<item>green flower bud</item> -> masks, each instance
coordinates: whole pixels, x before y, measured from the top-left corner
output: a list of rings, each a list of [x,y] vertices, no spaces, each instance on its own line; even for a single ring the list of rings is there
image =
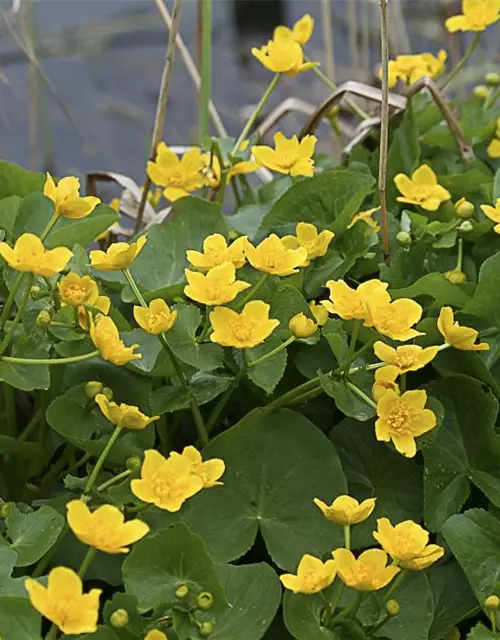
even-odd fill
[[[88,381],[85,386],[85,392],[88,399],[93,399],[97,394],[102,393],[104,387],[102,383],[98,381]]]
[[[483,85],[478,85],[474,87],[473,92],[476,97],[482,100],[486,100],[490,95],[490,90],[487,86]]]
[[[6,502],[1,505],[0,510],[0,517],[5,518],[10,514],[12,503],[10,502]]]
[[[462,198],[455,203],[455,210],[457,215],[461,218],[468,218],[474,215],[475,211],[475,206],[464,198]]]
[[[500,598],[495,595],[491,595],[486,598],[486,599],[484,603],[484,607],[488,609],[495,610],[499,608],[500,606]]]
[[[113,391],[108,387],[104,387],[102,390],[102,392],[110,402],[111,401],[113,400]]]
[[[201,623],[199,628],[200,634],[200,635],[205,636],[207,636],[214,632],[214,627],[213,623],[209,621],[206,621]]]
[[[442,228],[442,224],[438,221],[433,221],[426,226],[426,231],[432,235],[436,235],[440,232]]]
[[[142,465],[142,461],[140,457],[138,456],[132,456],[126,459],[126,468],[130,471],[136,471],[140,469]]]
[[[42,291],[42,290],[39,286],[33,285],[30,289],[30,296],[33,300],[37,300],[41,297],[40,295]]]
[[[485,81],[488,85],[492,86],[496,86],[500,85],[500,74],[499,74],[495,72],[489,72],[485,77]]]
[[[465,233],[469,233],[474,229],[473,224],[468,220],[466,220],[460,224],[458,228],[458,230]]]
[[[412,244],[412,240],[411,236],[408,232],[404,231],[400,231],[396,236],[396,239],[398,243],[404,247],[410,246]]]
[[[463,283],[467,281],[467,277],[465,273],[458,269],[454,269],[449,271],[445,272],[445,277],[451,282],[455,284],[459,284]]]
[[[213,604],[213,595],[209,592],[200,592],[196,598],[197,606],[201,609],[208,610]]]
[[[398,615],[400,612],[400,606],[398,602],[394,599],[391,599],[387,601],[385,605],[385,609],[388,615],[393,617]]]
[[[457,627],[452,627],[446,634],[443,640],[460,640],[461,636],[460,632]]]
[[[185,598],[189,591],[189,587],[188,586],[184,584],[185,585],[180,585],[175,592],[176,597],[181,598]]]
[[[111,626],[117,628],[122,628],[127,626],[129,621],[129,617],[128,612],[124,609],[117,609],[111,614],[110,619]]]
[[[36,319],[36,325],[39,327],[46,327],[50,324],[52,320],[51,315],[47,310],[41,310],[38,315]]]

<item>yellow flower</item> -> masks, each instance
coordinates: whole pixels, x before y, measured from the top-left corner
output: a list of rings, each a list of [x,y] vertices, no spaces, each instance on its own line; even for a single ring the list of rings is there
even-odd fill
[[[440,312],[437,324],[439,330],[448,345],[460,350],[471,351],[481,351],[489,350],[490,346],[486,343],[474,344],[478,336],[478,331],[469,327],[464,327],[454,320],[453,310],[449,307],[443,307]]]
[[[166,302],[162,299],[157,298],[151,301],[147,308],[140,306],[134,306],[133,313],[137,324],[146,332],[152,335],[158,335],[170,331],[174,325],[178,315],[177,311],[172,311]]]
[[[496,223],[493,229],[496,233],[500,234],[500,198],[497,198],[495,205],[495,207],[488,205],[481,205],[481,209],[486,216],[491,220]]]
[[[449,18],[445,21],[445,25],[448,31],[452,33],[458,31],[482,31],[487,27],[497,22],[500,18],[500,0],[462,0],[462,9],[463,13]]]
[[[308,338],[312,336],[317,330],[318,326],[312,319],[308,317],[303,313],[299,313],[292,317],[289,323],[289,328],[292,334],[297,338]]]
[[[252,285],[244,281],[236,280],[236,271],[233,262],[226,262],[209,270],[207,274],[200,273],[185,269],[185,273],[188,284],[184,289],[184,294],[188,297],[195,301],[208,306],[213,306],[226,304],[234,300],[238,294]]]
[[[65,634],[71,634],[92,633],[96,632],[99,612],[99,600],[102,590],[94,589],[83,595],[83,587],[81,579],[75,571],[65,567],[56,567],[50,571],[46,587],[30,577],[25,579],[25,584],[32,606],[42,615],[53,623]]]
[[[274,234],[272,234],[255,247],[248,241],[245,247],[245,253],[250,264],[256,269],[273,275],[284,276],[290,275],[298,271],[297,267],[302,267],[307,260],[307,250],[302,247],[295,249],[288,249],[279,237]]]
[[[293,249],[302,247],[306,249],[308,257],[303,266],[307,266],[313,259],[326,255],[330,243],[335,235],[332,231],[324,230],[319,233],[317,229],[313,224],[300,222],[296,227],[296,236],[290,235],[286,236],[281,239],[286,248]]]
[[[403,196],[397,197],[398,202],[418,205],[428,211],[435,211],[440,207],[441,203],[451,199],[451,194],[447,190],[438,184],[437,177],[432,168],[425,164],[421,166],[412,174],[411,179],[406,174],[399,174],[395,176],[394,181],[397,188]]]
[[[188,446],[183,449],[182,454],[175,452],[170,453],[170,457],[184,457],[192,463],[192,468],[191,472],[202,480],[203,488],[211,488],[217,486],[224,485],[219,480],[225,471],[225,464],[223,460],[216,458],[205,461],[203,461],[201,453],[193,446]]]
[[[425,409],[427,398],[426,392],[422,390],[407,391],[400,396],[393,390],[387,390],[379,399],[377,405],[378,418],[375,425],[376,436],[377,440],[387,442],[392,441],[397,451],[407,457],[414,457],[416,453],[416,447],[415,438],[433,429],[436,425],[436,415],[429,409]]]
[[[330,521],[344,526],[357,524],[362,522],[371,515],[375,507],[376,498],[369,498],[360,503],[355,499],[347,495],[341,495],[334,500],[329,506],[318,498],[314,498],[314,503],[319,507],[325,517]]]
[[[500,158],[500,137],[497,131],[497,137],[493,138],[489,145],[487,149],[488,156],[494,159]]]
[[[55,212],[64,217],[72,219],[80,219],[89,215],[101,201],[99,198],[91,196],[83,197],[79,196],[80,182],[76,177],[66,177],[61,179],[56,186],[52,177],[47,173],[43,192],[45,196],[52,200],[55,205]]]
[[[241,349],[254,347],[263,342],[279,324],[278,320],[269,318],[270,306],[262,301],[256,300],[246,304],[241,313],[235,311],[226,307],[218,307],[210,313],[210,321],[214,330],[210,337],[212,341],[223,346],[233,347]]]
[[[320,559],[306,553],[300,561],[296,575],[292,574],[281,574],[280,579],[285,588],[297,593],[308,594],[315,594],[325,589],[333,583],[337,570],[335,560],[328,560],[323,563]]]
[[[350,550],[340,548],[334,551],[332,555],[337,566],[338,575],[347,586],[360,591],[374,591],[384,588],[399,573],[401,569],[394,565],[387,566],[388,555],[381,549],[370,549],[364,552],[356,559]]]
[[[78,539],[83,543],[106,553],[128,553],[130,545],[144,537],[149,531],[149,525],[137,519],[125,522],[123,513],[115,506],[107,504],[99,506],[93,513],[83,500],[71,500],[67,505],[67,521],[70,528]]]
[[[40,238],[30,233],[24,233],[17,239],[13,249],[5,242],[0,242],[0,255],[8,264],[12,268],[18,271],[26,272],[45,277],[50,277],[59,273],[63,270],[73,254],[68,248],[60,247],[50,250],[46,250]]]
[[[168,640],[167,635],[161,631],[156,629],[153,629],[148,632],[144,640]]]
[[[146,243],[147,239],[147,235],[142,235],[135,241],[130,243],[122,242],[112,243],[106,252],[99,250],[92,250],[89,255],[92,267],[98,270],[105,271],[115,271],[128,269],[142,250]]]
[[[421,570],[428,567],[444,555],[444,549],[440,546],[433,544],[429,544],[429,533],[418,524],[410,520],[405,521],[393,526],[388,518],[377,519],[377,530],[373,533],[373,537],[401,568],[412,570]]]
[[[361,221],[365,223],[376,233],[380,232],[380,227],[378,223],[372,217],[374,213],[381,209],[380,207],[376,207],[371,209],[360,212],[354,215],[347,227],[350,228],[356,224],[356,222]]]
[[[238,238],[228,246],[226,239],[220,234],[212,234],[203,240],[203,252],[188,250],[186,254],[188,261],[195,267],[203,271],[207,271],[226,262],[232,262],[236,269],[243,267],[246,261],[245,250],[248,240],[246,236],[242,236]]]
[[[372,394],[375,401],[378,402],[384,393],[389,389],[395,392],[399,395],[400,391],[399,386],[396,382],[397,377],[400,375],[400,371],[399,367],[392,365],[387,365],[376,370],[374,383],[372,387]]]
[[[350,287],[342,280],[334,281],[330,279],[326,284],[330,291],[330,300],[321,301],[321,303],[329,313],[337,315],[343,319],[350,320],[355,319],[364,321],[365,326],[373,326],[371,307],[387,306],[390,302],[390,297],[387,291],[388,284],[376,279],[372,279],[362,284],[355,290]]]
[[[95,322],[90,314],[90,337],[95,346],[100,352],[102,358],[118,366],[123,366],[132,360],[142,358],[142,355],[133,352],[138,347],[137,343],[127,348],[120,338],[118,330],[112,319],[106,316],[98,315]]]
[[[328,318],[328,312],[324,306],[320,304],[316,304],[313,300],[309,305],[310,310],[316,321],[319,326],[323,326],[327,322]]]
[[[64,305],[75,307],[85,304],[93,305],[99,296],[99,292],[97,284],[91,277],[87,276],[82,277],[75,273],[71,272],[60,280],[58,284],[59,298]]]
[[[292,30],[285,26],[279,26],[275,29],[273,37],[274,39],[285,38],[290,38],[301,45],[305,45],[310,39],[312,35],[314,27],[314,20],[310,14],[305,14],[295,23]]]
[[[168,200],[173,201],[188,195],[204,186],[205,178],[203,174],[206,164],[202,154],[198,148],[192,148],[183,155],[181,159],[171,150],[167,146],[164,142],[160,142],[157,148],[155,161],[148,162],[147,173],[152,182],[165,188],[163,194]]]
[[[413,300],[405,298],[401,298],[386,305],[370,305],[371,312],[374,326],[378,332],[389,337],[394,340],[402,341],[406,341],[423,334],[411,328],[415,324],[420,320],[423,310],[421,306]]]
[[[377,357],[388,364],[398,367],[400,375],[410,371],[416,371],[424,367],[436,357],[440,347],[429,347],[425,348],[415,345],[409,345],[399,346],[395,349],[378,340],[374,345],[374,352]]]
[[[154,421],[158,420],[160,416],[155,416],[149,417],[142,413],[137,407],[123,403],[119,405],[109,400],[105,394],[96,394],[95,400],[105,417],[111,422],[117,426],[124,428],[132,429],[136,430],[143,429]]]
[[[131,481],[131,489],[134,495],[144,502],[152,504],[170,512],[178,512],[185,501],[200,491],[203,487],[203,482],[200,477],[192,473],[194,463],[185,456],[180,455],[166,459],[161,454],[154,450],[146,450],[141,472],[141,479],[135,479]]]
[[[442,74],[445,70],[445,62],[447,58],[447,54],[445,50],[440,50],[437,57],[430,53],[417,54],[413,55],[403,55],[399,56],[394,60],[389,61],[389,87],[394,87],[399,79],[408,84],[412,84],[426,76],[432,79]],[[381,69],[378,76],[381,77]]]
[[[310,177],[314,175],[314,163],[313,156],[317,139],[314,135],[307,135],[299,142],[297,136],[293,135],[291,139],[287,139],[280,131],[274,135],[275,149],[264,145],[252,146],[252,153],[257,163],[265,168],[293,176],[305,176]]]
[[[254,47],[251,52],[265,68],[275,73],[284,73],[290,76],[294,76],[315,67],[319,63],[311,62],[304,63],[304,55],[301,45],[293,39],[285,32],[280,29],[276,29],[273,39],[259,49]]]
[[[96,300],[91,303],[86,303],[99,311],[104,315],[108,315],[111,305],[111,301],[109,297],[105,296],[98,296]],[[84,331],[88,330],[88,315],[89,313],[84,305],[78,307],[78,317],[79,325]]]

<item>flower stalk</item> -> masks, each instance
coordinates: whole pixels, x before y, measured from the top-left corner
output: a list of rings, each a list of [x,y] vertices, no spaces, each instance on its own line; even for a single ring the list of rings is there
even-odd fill
[[[381,220],[383,243],[383,248],[386,259],[390,258],[390,254],[386,190],[388,146],[389,118],[389,88],[388,83],[389,48],[388,27],[387,10],[388,0],[380,0],[381,30],[382,91],[381,112],[380,157],[379,162],[379,193],[381,209]]]
[[[200,145],[204,145],[208,144],[210,133],[210,116],[209,109],[211,94],[212,49],[212,0],[201,0],[201,81],[199,101],[199,127]]]
[[[109,439],[108,442],[101,453],[91,474],[88,479],[84,489],[84,496],[89,495],[92,489],[100,471],[107,457],[122,431],[122,427],[116,425],[116,427]]]
[[[482,31],[480,31],[475,34],[473,39],[470,45],[462,59],[459,62],[455,68],[440,86],[440,89],[443,90],[450,84],[466,65],[474,53],[479,43]]]

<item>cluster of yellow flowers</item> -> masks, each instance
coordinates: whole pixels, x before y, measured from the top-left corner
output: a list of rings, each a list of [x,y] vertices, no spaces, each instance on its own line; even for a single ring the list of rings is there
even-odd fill
[[[295,593],[310,594],[319,593],[331,585],[337,575],[345,585],[358,591],[375,591],[386,587],[401,570],[417,571],[425,569],[442,557],[445,549],[437,545],[429,544],[429,533],[418,524],[410,520],[402,522],[394,526],[388,518],[377,519],[377,530],[373,532],[374,539],[381,545],[382,549],[370,549],[363,552],[356,558],[349,546],[350,535],[349,530],[351,526],[364,521],[372,514],[376,502],[375,498],[366,499],[361,503],[347,495],[341,495],[329,506],[318,499],[313,500],[328,520],[342,526],[347,530],[345,547],[336,549],[332,553],[333,558],[325,561],[308,554],[303,556],[298,566],[297,574],[284,574],[280,578],[284,586]],[[390,556],[392,563],[387,564]]]
[[[189,445],[180,454],[172,451],[167,459],[155,450],[146,451],[141,470],[141,479],[131,480],[131,490],[139,499],[171,512],[178,511],[186,500],[203,489],[221,485],[220,479],[225,470],[225,463],[219,459],[203,460],[199,450]],[[32,606],[66,634],[94,633],[97,629],[101,589],[93,589],[84,595],[81,577],[70,568],[59,566],[50,571],[46,588],[35,579],[26,578],[25,584]],[[92,549],[111,554],[128,553],[130,546],[148,534],[150,526],[138,519],[126,521],[121,510],[110,504],[103,504],[93,511],[88,508],[88,497],[67,502],[67,524],[78,540]],[[143,429],[160,417],[147,417],[135,406],[113,403],[105,394],[96,394],[95,399],[102,412],[118,429]],[[158,630],[150,630],[145,640],[166,640],[166,635]]]
[[[445,70],[445,64],[447,57],[446,51],[440,50],[437,57],[430,53],[417,54],[413,55],[403,55],[399,56],[394,60],[390,60],[388,66],[388,86],[391,88],[395,86],[400,79],[407,84],[412,84],[424,77],[435,78],[442,74]],[[379,78],[381,75],[381,71],[379,71]]]

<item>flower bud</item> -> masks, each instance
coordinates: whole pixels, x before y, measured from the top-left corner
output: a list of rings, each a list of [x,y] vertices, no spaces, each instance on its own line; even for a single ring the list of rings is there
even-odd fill
[[[142,465],[142,461],[140,457],[138,456],[130,456],[130,457],[126,459],[126,463],[125,464],[126,468],[130,471],[136,471],[140,469]]]
[[[408,232],[404,231],[400,231],[396,236],[396,239],[399,244],[404,247],[408,247],[412,244],[412,240],[411,236]]]
[[[311,312],[314,317],[316,322],[319,326],[323,326],[327,321],[329,316],[328,312],[324,306],[320,304],[316,304],[315,302],[311,302],[309,306]]]
[[[307,338],[313,335],[317,330],[317,324],[313,320],[309,318],[303,313],[299,313],[292,317],[289,323],[289,328],[292,334],[297,338]]]
[[[85,392],[88,399],[92,399],[98,394],[102,393],[104,387],[102,383],[98,381],[88,381],[85,386]]]
[[[487,86],[483,85],[478,85],[474,87],[473,92],[476,97],[482,100],[486,100],[490,95],[490,90]]]
[[[0,510],[0,517],[5,518],[10,514],[12,503],[10,502],[6,502],[1,505]]]
[[[112,627],[118,628],[122,628],[127,626],[129,621],[129,617],[128,612],[124,609],[117,609],[111,614],[110,619],[110,623]]]
[[[488,85],[492,86],[496,86],[500,85],[500,74],[499,74],[495,72],[489,72],[485,77],[485,81]]]
[[[455,203],[455,210],[457,215],[461,218],[468,218],[475,214],[475,208],[473,204],[465,199],[466,198],[462,198]]]
[[[46,327],[50,324],[52,320],[51,315],[47,310],[41,310],[38,315],[36,319],[36,325],[39,327]]]
[[[442,224],[438,221],[433,221],[426,226],[426,231],[432,235],[436,235],[440,232],[442,228]]]
[[[184,584],[179,586],[175,592],[176,597],[183,599],[188,593],[189,591],[189,587]]]
[[[445,272],[445,277],[451,282],[455,284],[459,284],[463,283],[467,281],[467,277],[465,273],[458,269],[454,269],[449,271]]]
[[[38,286],[34,285],[30,287],[30,296],[33,300],[37,300],[41,297],[42,289]]]
[[[400,612],[400,606],[398,602],[394,599],[391,599],[387,601],[385,605],[385,609],[388,615],[393,617],[398,615]]]
[[[196,599],[197,605],[200,609],[204,609],[205,610],[210,608],[213,604],[213,595],[209,592],[202,592],[197,595]]]
[[[484,607],[488,609],[495,610],[499,608],[500,606],[500,598],[495,595],[491,595],[486,598],[486,599],[484,603]]]
[[[109,401],[112,401],[113,399],[113,390],[108,387],[104,387],[102,390],[102,394],[104,394]]]
[[[200,635],[205,636],[207,636],[214,632],[214,627],[213,623],[209,621],[206,621],[201,623],[199,629]]]
[[[451,627],[453,628],[449,629],[445,636],[443,640],[460,640],[461,636],[460,632],[457,627]]]
[[[468,220],[466,220],[460,224],[458,228],[458,230],[465,233],[469,233],[474,229],[473,224]]]

